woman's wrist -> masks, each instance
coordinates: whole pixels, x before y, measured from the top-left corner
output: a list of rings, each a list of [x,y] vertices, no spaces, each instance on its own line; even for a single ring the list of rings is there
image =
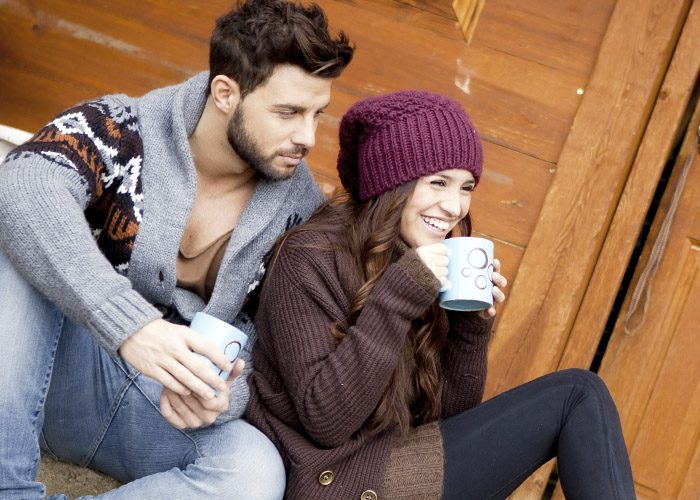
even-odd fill
[[[441,285],[439,281],[432,272],[423,262],[415,251],[409,248],[399,259],[396,264],[402,268],[411,278],[429,294],[437,298],[438,293]]]

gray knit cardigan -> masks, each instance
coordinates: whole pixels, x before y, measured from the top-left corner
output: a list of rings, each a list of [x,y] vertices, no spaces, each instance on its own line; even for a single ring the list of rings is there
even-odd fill
[[[206,305],[198,295],[176,287],[176,257],[196,193],[196,176],[188,139],[200,119],[206,100],[207,73],[201,73],[179,85],[158,89],[138,98],[115,94],[76,106],[55,118],[28,142],[11,152],[0,167],[0,247],[26,279],[77,323],[89,329],[103,348],[114,356],[127,337],[162,314],[153,304],[172,306],[187,320],[202,310],[238,326],[251,337],[247,351],[242,354],[247,363],[245,375],[251,370],[250,353],[255,337],[253,322],[241,310],[250,292],[257,287],[264,273],[263,258],[281,232],[309,217],[323,199],[305,164],[300,165],[292,178],[282,181],[259,181],[226,250],[211,299]],[[241,415],[249,398],[244,377],[239,377],[232,388],[232,406],[225,419]]]

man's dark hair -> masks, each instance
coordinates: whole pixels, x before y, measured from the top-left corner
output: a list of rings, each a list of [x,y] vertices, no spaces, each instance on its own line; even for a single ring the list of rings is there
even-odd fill
[[[351,60],[354,50],[344,32],[340,31],[335,39],[329,32],[327,18],[321,7],[314,3],[307,6],[295,2],[280,0],[243,0],[232,10],[218,19],[212,35],[210,47],[210,84],[215,76],[221,74],[233,79],[238,83],[242,98],[269,79],[276,65],[291,64],[300,67],[309,73],[326,78],[336,78]]]

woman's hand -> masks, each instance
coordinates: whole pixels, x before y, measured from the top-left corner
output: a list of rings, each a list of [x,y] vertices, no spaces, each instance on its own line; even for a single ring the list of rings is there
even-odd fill
[[[480,316],[486,319],[496,316],[496,304],[501,303],[505,300],[506,297],[502,289],[507,286],[507,281],[505,277],[499,273],[501,267],[499,259],[494,259],[494,271],[492,276],[493,290],[493,305],[486,309],[479,312]]]
[[[434,244],[417,247],[415,251],[423,262],[433,273],[440,282],[443,287],[447,281],[449,259],[447,246],[442,243],[436,243]],[[493,304],[487,309],[478,312],[483,318],[488,319],[496,315],[496,304],[502,303],[505,299],[507,295],[501,290],[507,286],[507,280],[500,272],[501,265],[499,259],[494,259],[494,271],[492,276],[493,288]]]
[[[444,286],[447,280],[449,259],[447,246],[442,242],[418,247],[415,250],[421,260],[435,276],[440,281],[440,285]]]

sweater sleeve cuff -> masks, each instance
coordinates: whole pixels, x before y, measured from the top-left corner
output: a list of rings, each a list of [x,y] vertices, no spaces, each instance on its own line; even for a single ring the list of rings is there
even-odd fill
[[[454,332],[465,340],[471,340],[477,337],[490,336],[491,330],[494,322],[494,318],[485,319],[477,312],[468,312],[448,311],[449,322]]]
[[[413,249],[409,249],[398,259],[397,263],[410,276],[430,295],[437,297],[439,290],[441,286],[439,281],[432,272],[423,262],[418,255]]]
[[[161,312],[152,305],[135,290],[131,289],[109,299],[106,303],[92,314],[88,322],[88,327],[95,335],[101,346],[106,349],[111,356],[116,356],[119,348],[129,336],[147,324],[162,317]]]

